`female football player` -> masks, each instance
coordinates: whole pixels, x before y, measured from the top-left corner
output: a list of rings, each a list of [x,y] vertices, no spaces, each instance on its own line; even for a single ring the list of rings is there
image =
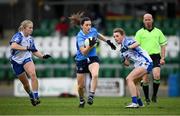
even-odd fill
[[[114,50],[116,49],[115,45],[109,40],[106,40],[104,36],[101,34],[97,32],[96,28],[92,27],[92,22],[90,18],[88,17],[83,17],[83,13],[76,13],[78,14],[73,14],[70,18],[72,24],[80,26],[80,28],[81,28],[76,37],[76,43],[77,51],[75,60],[76,60],[76,70],[78,86],[78,91],[80,102],[79,107],[82,108],[83,108],[85,104],[84,93],[84,89],[85,73],[90,73],[92,78],[90,86],[90,89],[88,98],[87,103],[90,105],[92,105],[97,85],[99,69],[99,59],[96,53],[96,47],[94,46],[97,42],[97,39],[100,39],[105,42]],[[87,46],[84,45],[86,39],[89,39],[89,45]]]
[[[19,32],[15,33],[12,38],[10,42],[11,51],[10,62],[13,70],[15,74],[21,82],[22,83],[25,90],[29,95],[32,105],[35,106],[40,103],[38,92],[38,82],[36,74],[35,67],[34,63],[32,59],[32,55],[34,55],[40,58],[45,59],[46,59],[52,56],[48,55],[44,55],[36,49],[33,38],[29,35],[31,35],[33,31],[33,22],[29,20],[26,20],[22,21],[19,28]],[[31,78],[31,82],[32,90],[30,88],[29,82],[27,77],[29,77]]]
[[[125,34],[124,30],[120,28],[115,28],[113,31],[113,36],[115,40],[118,44],[121,44],[121,48],[120,53],[122,57],[123,61],[124,64],[128,66],[130,64],[129,60],[132,60],[130,61],[134,62],[134,67],[135,67],[129,74],[126,78],[127,85],[132,98],[132,103],[126,106],[128,108],[138,108],[139,106],[143,106],[143,104],[140,98],[140,93],[137,84],[139,82],[143,75],[144,75],[148,73],[152,70],[152,61],[150,57],[146,51],[144,51],[134,39],[126,37]]]

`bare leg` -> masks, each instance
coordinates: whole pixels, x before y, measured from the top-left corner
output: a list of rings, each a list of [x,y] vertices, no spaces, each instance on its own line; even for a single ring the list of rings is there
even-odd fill
[[[84,96],[84,92],[85,84],[84,86],[85,80],[85,74],[83,74],[77,73],[77,77],[78,89],[79,98],[80,102],[79,107],[82,108],[83,108],[85,103]]]
[[[21,82],[22,83],[25,90],[29,95],[31,102],[32,105],[35,106],[37,105],[37,101],[35,99],[33,92],[31,91],[28,79],[26,73],[25,72],[21,74],[18,76],[18,77]],[[40,102],[39,100],[39,102],[38,105]]]
[[[77,74],[78,90],[78,93],[80,97],[84,97],[84,84],[85,78],[85,74],[79,74],[81,73]]]
[[[89,69],[92,77],[91,84],[90,92],[91,90],[91,92],[95,92],[95,91],[97,87],[98,78],[99,68],[99,64],[97,63],[93,63],[89,65]]]
[[[23,85],[24,88],[27,93],[30,93],[31,91],[28,79],[25,72],[19,75],[18,76],[19,81],[20,80]]]
[[[99,64],[95,62],[95,63],[90,64],[89,66],[89,70],[91,74],[92,78],[91,82],[91,86],[89,94],[87,103],[90,105],[94,104],[93,103],[93,101],[95,93],[97,86],[98,78],[99,68]]]
[[[27,72],[28,76],[30,76],[31,80],[32,89],[34,94],[35,101],[32,101],[34,106],[40,103],[38,92],[38,82],[35,70],[35,66],[33,62],[27,62],[24,66],[25,71]]]

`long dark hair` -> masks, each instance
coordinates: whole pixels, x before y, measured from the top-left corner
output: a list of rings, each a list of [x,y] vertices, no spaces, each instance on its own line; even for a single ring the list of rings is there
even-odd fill
[[[85,21],[90,21],[92,20],[88,17],[84,17],[84,12],[79,12],[75,14],[73,14],[68,18],[72,21],[70,23],[73,25],[78,26],[76,25],[80,26],[78,25],[83,25]]]

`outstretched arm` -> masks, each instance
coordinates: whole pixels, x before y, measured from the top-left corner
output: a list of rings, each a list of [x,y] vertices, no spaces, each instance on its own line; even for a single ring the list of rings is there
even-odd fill
[[[39,51],[35,52],[33,52],[33,55],[37,56],[38,58],[47,59],[51,57],[49,54],[43,54]]]
[[[111,49],[116,50],[116,46],[109,40],[107,40],[106,41],[105,36],[101,35],[103,34],[98,33],[98,38],[107,43],[111,48]]]
[[[132,49],[138,47],[140,45],[138,44],[140,43],[137,42],[133,43],[133,44],[128,46],[128,49]]]

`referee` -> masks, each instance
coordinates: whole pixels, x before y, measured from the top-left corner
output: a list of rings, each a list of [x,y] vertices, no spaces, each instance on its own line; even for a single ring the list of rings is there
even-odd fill
[[[137,31],[135,37],[136,40],[140,45],[143,49],[147,51],[153,61],[153,68],[152,72],[153,76],[153,92],[152,96],[151,101],[155,103],[157,102],[157,94],[160,83],[160,65],[166,64],[165,63],[165,53],[167,42],[167,40],[161,30],[155,27],[154,28],[153,22],[153,18],[151,14],[148,13],[144,15],[143,18],[144,27]],[[147,73],[144,77],[143,75],[143,82],[142,87],[144,92],[145,98],[145,102],[146,100],[147,106],[150,102],[149,93],[149,82]]]

